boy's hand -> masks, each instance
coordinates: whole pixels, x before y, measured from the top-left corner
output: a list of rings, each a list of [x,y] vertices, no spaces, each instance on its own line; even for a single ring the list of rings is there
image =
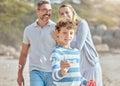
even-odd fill
[[[66,59],[65,61],[61,61],[60,64],[60,68],[62,69],[66,69],[70,68],[70,64]]]
[[[93,80],[89,80],[91,81],[88,81],[86,86],[96,86],[96,82]]]
[[[70,63],[67,61],[61,61],[60,66],[61,70],[61,74],[64,75],[65,75],[70,67]]]

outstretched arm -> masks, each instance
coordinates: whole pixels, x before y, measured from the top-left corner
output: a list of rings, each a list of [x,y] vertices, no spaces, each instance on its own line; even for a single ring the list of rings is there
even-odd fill
[[[67,72],[67,70],[70,66],[70,64],[66,61],[61,61],[61,60],[58,55],[56,55],[55,53],[51,55],[52,69],[52,75],[53,79],[57,81],[63,78],[64,76]]]

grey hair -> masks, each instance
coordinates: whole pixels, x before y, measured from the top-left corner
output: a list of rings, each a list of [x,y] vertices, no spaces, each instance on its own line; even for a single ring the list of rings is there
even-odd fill
[[[41,7],[41,5],[46,4],[50,4],[50,1],[46,0],[42,0],[37,3],[37,8]]]

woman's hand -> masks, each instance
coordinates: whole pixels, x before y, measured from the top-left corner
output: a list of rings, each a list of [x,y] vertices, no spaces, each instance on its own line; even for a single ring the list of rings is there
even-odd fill
[[[57,41],[57,31],[55,30],[56,31],[52,31],[51,34],[53,38],[53,39]]]

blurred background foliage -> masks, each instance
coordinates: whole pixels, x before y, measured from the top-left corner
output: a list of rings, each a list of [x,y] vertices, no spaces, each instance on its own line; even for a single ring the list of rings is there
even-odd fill
[[[0,0],[0,44],[10,45],[11,46],[16,47],[22,43],[22,39],[23,31],[26,26],[30,24],[34,21],[36,20],[35,8],[35,4],[40,0]],[[87,20],[90,26],[90,27],[94,27],[101,24],[105,24],[107,27],[111,27],[120,26],[120,12],[119,5],[120,7],[120,2],[108,2],[109,0],[105,2],[104,0],[95,0],[94,2],[91,0],[81,0],[81,4],[77,4],[73,3],[68,0],[66,0],[60,4],[55,3],[53,4],[52,5],[52,14],[51,19],[56,22],[58,18],[58,7],[63,3],[69,2],[75,9],[79,15],[83,18]]]

